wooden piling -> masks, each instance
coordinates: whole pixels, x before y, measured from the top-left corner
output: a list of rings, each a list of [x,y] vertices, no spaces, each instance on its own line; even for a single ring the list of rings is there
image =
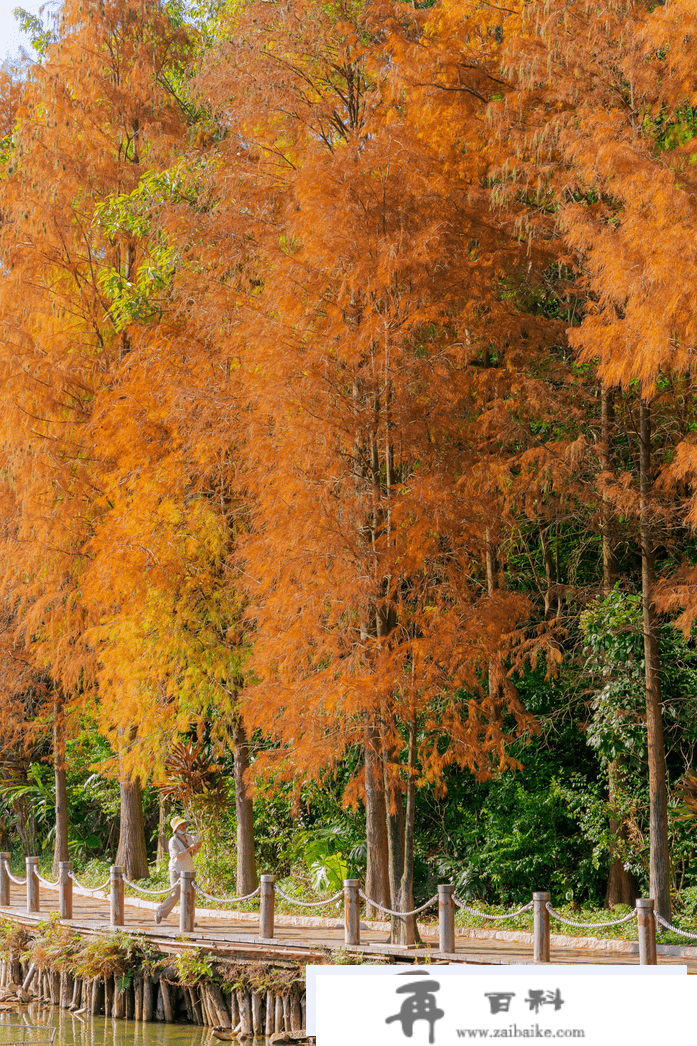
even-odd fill
[[[143,978],[143,995],[142,1018],[142,1022],[152,1022],[154,1013],[153,993],[153,982],[151,976],[145,974]]]
[[[163,1008],[164,1014],[164,1018],[167,1023],[172,1023],[174,1019],[171,995],[170,990],[170,986],[166,979],[161,976],[159,981],[159,985]]]
[[[8,865],[11,857],[10,852],[0,852],[0,906],[5,907],[10,907],[10,882],[5,861]]]
[[[79,977],[75,977],[73,984],[73,990],[69,1009],[74,1010],[79,1009],[81,1004],[82,990],[82,979]]]
[[[131,1020],[135,1018],[135,984],[132,980],[126,987],[125,997],[126,1005],[126,1019]]]
[[[540,891],[533,893],[533,963],[550,963],[550,917],[546,905],[551,900],[549,892]]]
[[[111,975],[104,978],[104,1012],[105,1016],[109,1016],[113,1014],[114,999],[115,991],[115,977]]]
[[[454,920],[455,908],[453,896],[455,887],[451,884],[439,884],[437,888],[438,896],[439,942],[439,950],[443,953],[453,953],[455,949],[455,925]]]
[[[221,990],[219,984],[211,983],[208,990],[217,1018],[217,1025],[224,1028],[228,1028],[232,1027],[230,1016]]]
[[[211,1027],[216,1026],[217,1021],[208,992],[205,986],[201,985],[198,990],[201,1006],[203,1018],[203,1022],[206,1026]]]
[[[251,1036],[253,1032],[251,1005],[249,994],[246,990],[241,990],[237,993],[240,1015],[241,1029],[242,1033]]]
[[[263,1035],[263,1030],[261,1004],[261,997],[258,992],[254,991],[251,994],[252,1027],[254,1036],[259,1037]]]
[[[180,888],[180,933],[192,933],[194,929],[195,913],[195,893],[193,885],[193,881],[195,873],[192,871],[181,871],[179,880]]]
[[[123,870],[121,866],[113,865],[110,869],[110,923],[111,927],[119,927],[125,925],[124,902],[124,893]]]
[[[289,1007],[290,1011],[290,1030],[295,1032],[300,1030],[303,1027],[302,1022],[300,1002],[299,993],[294,987],[291,991]]]
[[[259,933],[260,939],[273,939],[274,935],[275,901],[275,888],[276,876],[265,874],[261,876],[260,893],[260,910]]]
[[[274,1019],[275,999],[272,991],[268,990],[266,994],[265,1032],[265,1036],[269,1039],[274,1032]]]
[[[202,1023],[200,1015],[200,1010],[195,1003],[193,990],[188,985],[183,988],[185,999],[185,1003],[188,1002],[188,1011],[191,1015],[191,1022],[199,1025]]]
[[[98,1015],[102,1012],[104,1003],[104,985],[102,979],[98,977],[95,977],[93,983],[92,1003],[91,1010],[92,1015]]]
[[[230,1012],[231,1026],[234,1030],[240,1023],[240,1014],[237,993],[232,990],[230,997]]]
[[[638,928],[640,965],[657,965],[656,935],[656,924],[654,910],[654,899],[640,898],[636,900]]]
[[[156,994],[155,1013],[155,1020],[159,1022],[164,1022],[166,1021],[163,997],[161,986],[159,982],[155,982],[154,986],[154,990]]]
[[[72,868],[72,862],[68,861],[61,861],[59,864],[59,915],[61,919],[72,919],[73,915],[73,881],[70,875]]]
[[[115,975],[114,980],[114,990],[112,1008],[112,1017],[119,1019],[125,1018],[125,987],[121,979]]]
[[[33,856],[25,858],[26,866],[26,886],[27,912],[36,912],[40,911],[40,906],[39,883],[37,875],[38,867],[38,857]]]
[[[72,995],[72,979],[70,975],[67,971],[61,971],[60,976],[60,1005],[62,1009],[67,1009],[70,1003]]]
[[[143,985],[143,979],[142,975],[137,975],[135,978],[134,989],[134,1018],[136,1021],[141,1022],[143,1018],[143,994],[144,990]]]
[[[344,918],[345,944],[353,946],[360,945],[359,895],[360,879],[345,879],[344,884]]]
[[[283,997],[279,994],[275,996],[274,1015],[274,1033],[276,1034],[285,1030],[284,1026],[283,1011]]]

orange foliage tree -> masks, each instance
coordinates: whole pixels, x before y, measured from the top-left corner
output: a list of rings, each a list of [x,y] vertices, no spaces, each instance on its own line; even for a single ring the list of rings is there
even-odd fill
[[[58,40],[48,48],[44,63],[33,67],[22,90],[18,119],[0,183],[1,245],[4,272],[0,287],[2,401],[1,451],[8,498],[14,499],[16,524],[3,543],[4,583],[17,611],[17,629],[38,667],[51,673],[57,692],[78,698],[94,680],[97,663],[85,633],[90,620],[80,594],[90,559],[87,546],[98,530],[104,509],[103,483],[114,462],[93,423],[102,404],[113,394],[115,377],[129,366],[130,336],[109,293],[113,286],[135,283],[149,260],[136,231],[116,238],[98,222],[98,206],[115,193],[128,192],[137,184],[145,162],[166,136],[182,135],[187,117],[170,83],[171,72],[182,67],[190,50],[186,34],[174,25],[158,0],[112,0],[97,7],[70,0],[63,5]],[[139,819],[139,783],[123,777],[121,857],[130,875],[146,875],[145,842]],[[57,835],[65,859],[66,835],[62,825]],[[124,727],[124,745],[135,727],[131,719]]]
[[[516,140],[519,169],[557,215],[568,249],[576,254],[590,304],[570,339],[583,361],[594,362],[610,403],[614,388],[638,393],[638,482],[629,495],[625,483],[614,485],[616,499],[637,518],[641,553],[650,805],[650,890],[661,916],[670,918],[670,890],[666,776],[655,608],[685,611],[679,621],[688,633],[695,619],[694,570],[687,567],[657,588],[654,564],[657,532],[668,517],[662,501],[671,491],[674,516],[694,527],[694,504],[681,485],[692,486],[695,473],[691,439],[676,416],[676,437],[662,467],[653,457],[652,406],[684,413],[687,391],[694,374],[695,306],[694,293],[696,190],[694,175],[696,78],[690,55],[696,32],[694,3],[688,0],[651,8],[623,0],[604,6],[601,18],[595,6],[558,1],[543,8],[516,8],[508,25],[507,67],[517,76],[518,95],[502,119],[503,132]],[[606,435],[614,422],[611,405]]]
[[[442,786],[444,768],[455,763],[481,774],[508,764],[506,743],[529,722],[504,666],[515,641],[528,653],[547,642],[520,632],[530,610],[521,594],[486,586],[486,551],[508,526],[502,490],[532,444],[530,424],[543,403],[550,407],[548,344],[560,335],[559,325],[521,311],[512,290],[533,277],[518,233],[492,216],[485,181],[489,163],[483,108],[500,86],[497,39],[490,12],[476,12],[463,30],[466,52],[457,62],[436,44],[438,24],[400,5],[382,7],[373,21],[361,8],[340,4],[330,12],[310,0],[290,7],[253,3],[236,13],[199,77],[199,92],[212,109],[211,134],[190,160],[208,204],[192,217],[176,207],[167,218],[168,234],[195,248],[196,263],[176,276],[189,336],[205,343],[227,381],[198,399],[202,427],[231,417],[243,467],[235,482],[249,512],[249,530],[238,537],[240,585],[246,585],[256,682],[242,693],[247,720],[281,743],[273,758],[295,777],[315,776],[357,744],[365,749],[365,774],[348,789],[346,802],[364,798],[368,816],[368,888],[381,903],[411,908],[415,787]]]

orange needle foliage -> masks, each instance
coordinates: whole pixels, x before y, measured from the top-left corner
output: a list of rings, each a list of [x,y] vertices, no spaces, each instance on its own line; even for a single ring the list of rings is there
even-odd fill
[[[498,535],[506,525],[501,496],[537,403],[550,401],[544,382],[545,346],[560,330],[543,319],[522,315],[505,289],[524,280],[527,262],[519,240],[494,220],[488,205],[485,103],[499,85],[485,11],[462,29],[472,34],[453,91],[440,91],[446,60],[423,34],[423,17],[400,6],[381,9],[374,23],[348,4],[329,11],[309,0],[288,6],[252,3],[234,15],[226,43],[211,54],[198,83],[224,131],[206,164],[213,217],[173,215],[170,230],[196,246],[199,269],[179,276],[182,299],[205,298],[202,315],[186,315],[192,332],[216,324],[215,352],[234,365],[226,409],[238,418],[238,438],[245,469],[238,482],[250,506],[250,532],[240,537],[240,582],[247,585],[256,685],[246,688],[245,711],[252,723],[281,742],[279,757],[293,776],[316,775],[364,737],[366,725],[379,729],[383,753],[398,752],[392,771],[399,789],[416,780],[441,786],[445,767],[454,763],[481,772],[507,765],[504,708],[513,732],[531,725],[504,672],[495,701],[487,690],[487,670],[503,658],[529,610],[525,597],[502,589],[489,595],[483,570],[488,528]],[[405,728],[418,723],[418,761],[400,771]],[[220,388],[200,410],[208,420],[221,415]],[[417,66],[424,83],[409,83]],[[347,800],[363,792],[358,781]]]

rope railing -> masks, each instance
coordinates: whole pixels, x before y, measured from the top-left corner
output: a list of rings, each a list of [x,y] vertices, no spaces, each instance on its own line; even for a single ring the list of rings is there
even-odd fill
[[[12,874],[8,861],[4,860],[3,862],[6,873],[10,881],[18,885],[26,885],[27,881],[27,877],[21,878],[17,877]]]
[[[78,889],[88,894],[92,894],[105,891],[110,884],[110,878],[105,881],[105,883],[97,887],[88,887],[80,883],[75,875],[71,870],[67,873]]]
[[[385,907],[376,901],[368,897],[363,891],[359,889],[358,894],[363,900],[385,914],[392,916],[404,917],[416,915],[430,907],[438,901],[438,894],[435,895],[421,906],[415,909],[408,911],[398,911]]]
[[[171,885],[164,889],[153,890],[143,887],[136,883],[131,881],[124,875],[123,878],[123,882],[130,887],[143,894],[155,896],[164,896],[169,894],[173,888]]]
[[[662,925],[665,929],[683,936],[695,939],[697,939],[697,934],[685,931],[673,925],[663,918],[658,912],[654,912],[654,916],[656,921]]]
[[[261,892],[261,886],[258,886],[254,891],[247,895],[230,898],[217,897],[209,894],[194,880],[192,885],[197,892],[208,899],[217,903],[232,904],[242,902],[251,899]]]
[[[287,894],[276,884],[274,892],[290,903],[303,907],[322,907],[335,902],[344,896],[344,890],[339,891],[332,897],[323,900],[312,902],[308,902],[302,901]]]
[[[209,893],[195,880],[193,870],[181,872],[175,888],[179,887],[180,932],[193,934],[197,894],[218,905],[236,905],[260,896],[259,915],[259,939],[274,941],[275,899],[280,897],[289,904],[307,909],[318,909],[332,905],[343,899],[343,919],[346,948],[360,947],[362,923],[359,917],[363,903],[388,916],[403,920],[412,919],[438,903],[438,952],[446,957],[455,954],[455,912],[457,908],[478,918],[496,923],[512,919],[533,910],[532,938],[533,962],[550,962],[550,920],[591,933],[636,921],[640,965],[655,965],[657,961],[656,935],[659,928],[696,941],[697,934],[675,926],[654,910],[654,899],[638,898],[632,911],[620,918],[603,921],[580,921],[567,918],[553,907],[549,891],[534,892],[531,901],[514,911],[494,915],[471,906],[455,895],[453,884],[439,884],[437,893],[421,905],[407,911],[394,910],[373,899],[364,892],[359,879],[345,879],[341,890],[329,897],[314,901],[302,900],[287,893],[278,885],[274,875],[261,875],[259,887],[246,895],[223,897]],[[59,913],[61,918],[72,919],[72,885],[83,895],[104,897],[107,890],[110,907],[110,925],[115,928],[125,924],[124,885],[138,893],[158,898],[170,895],[166,910],[171,910],[173,886],[152,890],[126,878],[120,866],[112,866],[109,878],[100,886],[88,887],[79,881],[68,861],[60,863],[60,879],[55,883],[39,874],[37,857],[26,857],[27,877],[13,876],[9,862],[10,854],[3,852],[0,856],[0,907],[10,907],[10,883],[27,887],[26,910],[31,914],[40,910],[39,886],[59,893]],[[414,922],[403,922],[399,946],[412,947],[418,940]],[[224,913],[225,917],[238,918],[238,913]]]
[[[550,915],[559,921],[566,925],[578,928],[594,928],[596,929],[620,925],[629,922],[637,917],[637,909],[635,908],[626,916],[617,920],[583,923],[569,920],[560,915],[552,906],[548,901],[545,906]]]
[[[60,881],[53,882],[42,877],[40,873],[36,870],[36,877],[39,882],[44,886],[49,889],[56,890],[60,888]]]
[[[454,903],[461,909],[479,917],[494,921],[502,921],[517,917],[519,915],[533,909],[533,901],[529,902],[524,906],[514,912],[497,915],[492,915],[473,908],[469,906],[455,895],[453,895]]]

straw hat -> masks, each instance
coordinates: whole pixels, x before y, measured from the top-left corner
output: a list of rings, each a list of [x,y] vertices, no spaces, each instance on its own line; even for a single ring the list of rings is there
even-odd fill
[[[187,819],[177,815],[172,818],[170,823],[173,830],[176,831],[180,826],[188,824]]]

